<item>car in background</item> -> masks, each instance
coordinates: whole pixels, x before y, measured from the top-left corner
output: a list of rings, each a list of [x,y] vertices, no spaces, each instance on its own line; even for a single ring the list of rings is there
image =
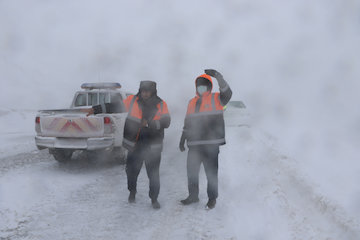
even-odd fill
[[[227,127],[249,127],[251,126],[250,115],[246,106],[242,101],[234,100],[235,101],[230,101],[224,108],[224,112],[225,122]]]

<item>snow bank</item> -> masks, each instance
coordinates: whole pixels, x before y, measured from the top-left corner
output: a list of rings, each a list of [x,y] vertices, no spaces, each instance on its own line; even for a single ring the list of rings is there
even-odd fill
[[[35,133],[35,121],[36,111],[32,110],[16,109],[9,109],[1,108],[0,111],[0,160],[2,158],[20,153],[30,152],[31,151],[36,150],[34,139]]]

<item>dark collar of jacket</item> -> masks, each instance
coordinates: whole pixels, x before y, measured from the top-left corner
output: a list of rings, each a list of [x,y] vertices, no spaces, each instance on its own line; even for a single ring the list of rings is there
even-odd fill
[[[141,109],[143,114],[143,118],[149,121],[154,117],[158,109],[157,110],[157,105],[163,100],[156,95],[154,95],[151,97],[146,101],[143,99],[142,99],[140,94],[139,93],[137,94],[138,98],[138,103]]]

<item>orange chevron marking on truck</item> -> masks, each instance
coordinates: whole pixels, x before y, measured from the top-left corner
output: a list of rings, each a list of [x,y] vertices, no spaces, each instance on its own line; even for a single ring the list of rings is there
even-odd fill
[[[88,120],[90,119],[84,118],[84,120],[90,128],[91,130],[96,131],[97,131],[97,128]]]
[[[79,131],[80,132],[84,132],[79,126],[78,124],[71,120],[68,120],[66,124],[60,129],[60,132],[64,132],[66,131],[71,127],[72,127]]]

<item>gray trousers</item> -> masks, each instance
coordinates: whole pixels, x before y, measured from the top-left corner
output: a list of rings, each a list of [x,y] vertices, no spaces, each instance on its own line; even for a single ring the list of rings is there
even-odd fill
[[[189,196],[197,198],[199,193],[199,174],[201,163],[203,163],[207,179],[207,192],[209,199],[216,199],[218,196],[218,163],[219,145],[201,145],[199,146],[193,146],[189,148],[187,162],[187,168],[188,186]]]
[[[160,186],[160,179],[159,170],[161,158],[161,151],[151,151],[149,145],[138,145],[133,152],[129,152],[127,157],[126,168],[127,177],[128,183],[128,190],[131,192],[136,192],[137,188],[137,179],[143,164],[145,162],[146,169],[149,180],[149,197],[156,200],[159,194]]]

